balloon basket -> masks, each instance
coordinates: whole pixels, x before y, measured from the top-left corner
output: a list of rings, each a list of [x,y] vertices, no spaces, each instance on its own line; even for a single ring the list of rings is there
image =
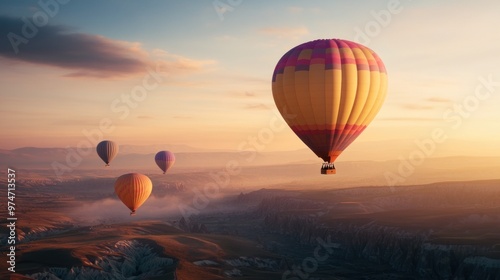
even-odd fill
[[[336,174],[336,169],[321,169],[321,174],[328,175],[332,174]]]
[[[321,170],[321,174],[328,175],[332,174],[336,174],[336,170],[334,165],[335,164],[326,162],[326,163],[323,164]]]

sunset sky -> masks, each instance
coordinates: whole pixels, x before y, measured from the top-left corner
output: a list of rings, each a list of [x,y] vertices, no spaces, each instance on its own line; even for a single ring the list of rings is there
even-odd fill
[[[66,0],[66,4],[47,0],[49,14],[35,1],[0,1],[0,118],[0,149],[12,149],[26,146],[45,147],[74,147],[85,137],[83,131],[96,131],[102,119],[115,129],[103,132],[104,138],[128,145],[184,144],[199,148],[236,150],[240,144],[269,126],[278,113],[271,93],[271,75],[278,60],[287,51],[300,43],[321,38],[338,38],[356,41],[373,49],[385,62],[389,79],[388,96],[382,109],[370,126],[353,145],[370,144],[380,152],[380,144],[398,143],[411,148],[415,140],[429,138],[435,128],[443,129],[447,137],[445,151],[436,155],[479,155],[500,156],[500,31],[500,1],[414,1],[408,0],[354,1],[211,1],[96,1]],[[276,132],[273,139],[266,147],[268,151],[301,149],[307,147],[287,128]],[[41,26],[35,31],[23,36],[23,24],[35,21]],[[14,48],[11,42],[14,38],[21,39]]]

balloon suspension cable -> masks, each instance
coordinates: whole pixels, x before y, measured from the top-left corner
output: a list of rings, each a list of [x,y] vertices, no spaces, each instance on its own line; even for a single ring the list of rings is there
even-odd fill
[[[335,163],[325,162],[322,165],[321,170],[321,174],[336,174],[336,170],[334,164]]]

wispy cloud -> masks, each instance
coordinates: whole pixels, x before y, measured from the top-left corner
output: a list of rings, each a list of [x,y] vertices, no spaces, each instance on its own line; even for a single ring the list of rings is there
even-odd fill
[[[162,68],[162,72],[171,73],[183,73],[187,71],[197,71],[214,61],[199,61],[167,53],[160,53],[157,49],[150,54],[143,49],[140,43],[114,40],[102,36],[75,32],[66,26],[57,25],[50,25],[39,28],[35,36],[24,43],[18,43],[18,53],[16,53],[11,42],[8,38],[9,33],[21,36],[23,22],[19,19],[4,16],[0,16],[0,36],[5,39],[0,40],[0,56],[15,62],[24,62],[58,67],[71,70],[67,77],[116,77],[132,75],[146,72],[148,67],[154,67],[159,63]],[[153,60],[152,55],[159,56],[161,60]]]
[[[61,119],[57,120],[52,123],[53,125],[62,126],[86,126],[90,127],[95,126],[95,125],[99,121],[91,118],[87,118],[83,119],[84,118],[80,119]]]
[[[422,111],[431,110],[438,108],[441,106],[445,106],[453,102],[452,100],[448,98],[438,97],[429,97],[417,103],[410,103],[400,104],[400,108],[401,107],[406,110]]]
[[[163,50],[155,49],[153,52],[154,56],[160,59],[160,63],[168,69],[177,71],[186,72],[199,71],[208,66],[216,64],[216,60],[197,60],[186,57],[179,55],[173,54]]]
[[[266,104],[260,103],[253,103],[251,104],[246,104],[244,107],[244,109],[255,110],[269,110],[270,108],[271,107],[264,105]]]
[[[229,97],[239,99],[249,99],[253,98],[258,97],[258,94],[256,92],[252,91],[232,91],[228,93],[228,95]]]
[[[258,30],[259,33],[265,35],[283,39],[298,39],[304,36],[309,34],[309,30],[305,27],[269,27],[267,28],[263,28]]]

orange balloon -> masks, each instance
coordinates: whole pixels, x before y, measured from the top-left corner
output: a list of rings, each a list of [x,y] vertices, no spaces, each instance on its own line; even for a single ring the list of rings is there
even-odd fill
[[[133,212],[129,213],[134,216],[136,210],[147,200],[151,193],[153,185],[151,180],[146,176],[142,174],[136,173],[131,173],[120,176],[116,181],[115,184],[115,192],[122,202]]]

